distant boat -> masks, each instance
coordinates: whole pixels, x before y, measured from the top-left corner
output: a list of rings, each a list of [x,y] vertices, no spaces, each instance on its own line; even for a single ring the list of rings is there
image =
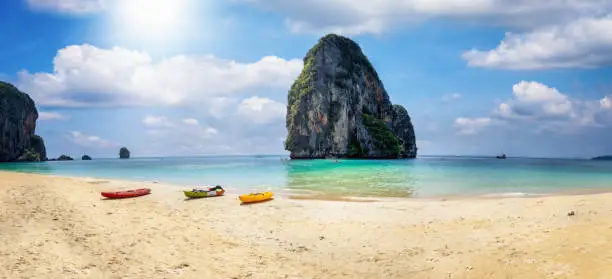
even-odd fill
[[[506,159],[506,155],[504,154],[500,155],[502,156],[496,156],[497,159]]]

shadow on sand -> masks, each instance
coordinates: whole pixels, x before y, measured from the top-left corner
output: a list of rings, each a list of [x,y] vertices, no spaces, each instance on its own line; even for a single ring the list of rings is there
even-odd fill
[[[198,200],[207,199],[222,197],[225,195],[218,195],[220,196],[215,196],[199,197],[188,197],[184,198],[184,201]]]
[[[101,197],[100,200],[105,201],[119,200],[132,199],[143,197],[150,195],[151,194],[147,194],[145,195],[130,197],[121,197],[113,198]]]
[[[240,203],[241,206],[248,206],[258,204],[266,203],[271,201],[275,199],[273,198],[272,198],[265,200],[261,201],[245,203],[243,202]]]

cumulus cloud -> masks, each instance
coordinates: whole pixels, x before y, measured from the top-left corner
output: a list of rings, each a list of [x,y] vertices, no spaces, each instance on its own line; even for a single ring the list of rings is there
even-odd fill
[[[73,131],[69,133],[68,138],[70,141],[78,145],[86,147],[103,147],[116,146],[116,144],[108,140],[102,138],[98,136],[91,135],[87,135],[81,132],[77,131]]]
[[[612,99],[609,95],[598,99],[583,99],[573,98],[557,89],[535,81],[521,81],[512,86],[512,97],[499,103],[492,111],[491,115],[481,118],[459,118],[454,122],[459,134],[476,134],[483,128],[495,124],[504,124],[509,128],[518,128],[530,130],[534,133],[560,133],[565,134],[578,132],[586,128],[608,127],[612,126]]]
[[[519,70],[531,70],[555,68],[593,68],[603,66],[612,65],[612,17],[608,16],[601,18],[584,18],[561,25],[545,26],[530,32],[517,34],[507,33],[504,39],[494,50],[478,50],[474,49],[463,53],[462,57],[466,60],[470,66]]]
[[[521,81],[512,86],[512,97],[501,102],[492,110],[491,114],[485,117],[473,118],[460,117],[455,120],[454,126],[458,135],[472,135],[480,133],[486,128],[494,125],[511,129],[519,129],[523,132],[527,130],[533,133],[555,133],[564,134],[575,133],[589,127],[607,127],[612,126],[612,98],[608,96],[593,100],[572,98],[568,95],[561,92],[557,89],[535,81]]]
[[[603,0],[561,1],[503,0],[476,0],[472,1],[456,0],[389,0],[367,1],[333,0],[290,1],[278,0],[233,0],[233,2],[246,3],[279,13],[286,18],[286,24],[292,32],[305,32],[324,33],[329,32],[342,33],[347,35],[368,33],[373,34],[379,34],[413,21],[419,21],[430,18],[451,18],[469,21],[479,21],[509,26],[524,28],[562,22],[586,16],[596,16],[611,10],[612,3]]]
[[[612,109],[612,99],[610,97],[606,96],[600,100],[600,107],[603,109]]]
[[[68,14],[88,14],[95,13],[101,11],[105,8],[105,0],[26,0],[26,2],[30,8],[36,10],[45,11]]]
[[[462,56],[470,66],[519,70],[528,70],[559,68],[594,68],[612,64],[612,1],[602,0],[561,1],[505,0],[476,0],[472,1],[456,0],[382,0],[374,1],[324,0],[300,1],[268,0],[233,0],[270,10],[282,15],[289,30],[298,33],[313,33],[319,35],[327,33],[338,33],[347,35],[368,34],[382,34],[409,25],[431,19],[449,19],[466,23],[482,23],[499,26],[510,30],[496,48],[483,50],[477,48],[464,52]]]
[[[479,133],[482,131],[492,123],[492,120],[489,118],[470,118],[460,117],[455,119],[454,126],[458,135],[474,135]]]
[[[39,115],[38,120],[44,121],[53,120],[65,120],[69,118],[67,115],[62,114],[55,112],[39,112]]]
[[[495,109],[494,114],[498,117],[504,119],[541,120],[568,120],[578,118],[583,111],[584,102],[577,100],[571,100],[567,95],[563,94],[556,89],[535,81],[522,81],[512,86],[512,91],[513,95],[512,99],[503,102]]]
[[[285,117],[286,111],[286,107],[284,104],[274,101],[270,99],[254,96],[243,100],[238,106],[237,113],[251,120],[256,123],[268,123],[276,119]]]
[[[572,102],[567,95],[561,93],[555,88],[551,88],[544,84],[532,81],[522,81],[512,86],[513,98],[499,104],[495,112],[497,116],[507,119],[528,119],[532,120],[553,119],[569,119],[577,116],[576,102]]]
[[[299,74],[303,64],[300,59],[287,60],[272,56],[267,56],[253,63],[242,63],[230,60],[221,59],[211,55],[199,56],[178,55],[158,61],[153,60],[147,53],[117,47],[105,49],[86,44],[69,46],[59,50],[53,61],[54,72],[31,73],[25,70],[18,73],[17,86],[23,91],[29,93],[38,104],[53,106],[132,106],[155,105],[207,104],[209,100],[220,102],[230,99],[236,94],[262,89],[287,88]]]

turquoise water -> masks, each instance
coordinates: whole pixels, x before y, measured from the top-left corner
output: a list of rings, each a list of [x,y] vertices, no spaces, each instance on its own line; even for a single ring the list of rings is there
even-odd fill
[[[62,175],[147,181],[156,181],[190,187],[197,184],[220,184],[233,191],[242,192],[249,191],[272,190],[282,193],[378,197],[428,197],[454,195],[478,195],[519,193],[540,194],[580,190],[603,190],[612,189],[612,162],[586,160],[509,158],[505,160],[490,158],[446,157],[424,157],[412,160],[342,160],[338,163],[328,160],[304,160],[281,162],[281,156],[224,156],[220,157],[175,158],[139,158],[126,160],[112,159],[101,159],[89,161],[61,161],[37,163],[0,164],[0,170]]]

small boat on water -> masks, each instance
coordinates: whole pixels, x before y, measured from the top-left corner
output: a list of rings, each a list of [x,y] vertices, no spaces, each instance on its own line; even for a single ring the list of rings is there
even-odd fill
[[[146,188],[140,188],[142,189],[137,189],[121,191],[109,192],[101,192],[101,196],[111,199],[115,199],[128,198],[141,196],[145,195],[150,194],[151,190],[152,189]]]
[[[500,155],[502,156],[496,156],[497,159],[506,159],[506,155],[504,154]]]
[[[217,185],[218,186],[208,188],[206,189],[200,189],[194,188],[193,190],[189,191],[183,191],[186,197],[191,198],[200,198],[218,196],[224,195],[225,191],[221,186]]]
[[[268,200],[272,198],[274,193],[270,192],[261,192],[259,193],[252,193],[241,195],[239,196],[239,200],[243,203],[249,203],[260,202]]]

